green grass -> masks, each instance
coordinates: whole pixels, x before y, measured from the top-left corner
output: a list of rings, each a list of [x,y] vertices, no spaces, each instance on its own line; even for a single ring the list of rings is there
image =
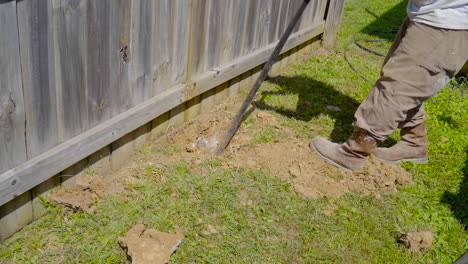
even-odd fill
[[[451,263],[468,250],[468,158],[467,154],[468,142],[468,98],[460,96],[460,91],[446,88],[434,99],[427,102],[430,165],[403,164],[412,173],[416,185],[399,188],[399,193],[384,194],[381,199],[350,193],[339,199],[306,199],[294,194],[289,184],[260,171],[245,169],[222,169],[219,159],[201,163],[197,171],[185,163],[150,165],[153,160],[143,160],[148,163],[134,175],[140,180],[124,196],[113,196],[99,202],[97,214],[65,214],[58,208],[50,207],[47,215],[0,244],[0,263],[128,263],[116,240],[136,223],[142,222],[148,227],[168,232],[184,231],[186,238],[171,259],[171,263]],[[336,49],[326,54],[321,54],[300,65],[293,66],[288,71],[264,85],[257,106],[275,115],[281,124],[291,127],[299,137],[309,139],[317,135],[323,135],[337,141],[343,140],[350,134],[354,111],[372,86],[354,73],[343,59],[343,49],[353,34],[358,32],[396,28],[404,17],[405,2],[391,0],[348,0]],[[412,254],[396,242],[397,235],[401,232],[428,229],[435,233],[435,243],[424,255]],[[349,55],[354,65],[371,80],[377,78],[382,59],[352,48]],[[253,143],[274,143],[285,138],[267,126],[255,133]],[[328,216],[323,213],[331,202],[338,206],[336,214]],[[219,234],[206,234],[207,225],[219,226]],[[242,126],[251,129],[261,125],[248,118]],[[172,145],[163,154],[172,155],[181,150],[180,146]],[[323,109],[328,105],[341,107],[339,113]],[[382,38],[389,35],[377,33],[366,37]],[[390,42],[385,42],[375,49],[389,48]],[[389,139],[390,143],[399,139],[395,132]],[[152,151],[143,151],[148,159]]]

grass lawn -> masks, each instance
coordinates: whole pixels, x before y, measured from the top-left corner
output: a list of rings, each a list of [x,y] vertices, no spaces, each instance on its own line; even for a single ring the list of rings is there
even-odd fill
[[[161,150],[157,146],[149,145],[142,149],[138,162],[144,165],[133,173],[139,180],[123,195],[112,196],[98,202],[98,213],[91,215],[84,213],[64,213],[60,208],[51,206],[45,216],[0,244],[0,263],[128,263],[126,256],[117,243],[118,238],[137,223],[166,232],[185,231],[185,239],[171,258],[171,263],[451,263],[468,250],[468,98],[455,89],[447,88],[426,104],[430,159],[429,165],[402,164],[412,174],[415,185],[398,188],[399,192],[383,194],[380,199],[356,193],[347,193],[341,198],[306,199],[294,193],[290,184],[261,171],[247,168],[230,169],[220,166],[220,161],[215,159],[200,163],[197,171],[184,161],[156,166],[151,154]],[[397,28],[405,16],[406,1],[386,0],[347,0],[336,49],[329,52],[322,52],[300,65],[293,66],[279,76],[264,84],[256,104],[261,111],[267,111],[277,117],[280,122],[294,130],[299,138],[310,139],[317,135],[323,135],[335,141],[345,140],[350,134],[354,111],[371,88],[370,84],[353,72],[343,58],[343,49],[354,33]],[[431,248],[422,255],[411,253],[396,241],[399,233],[416,230],[431,230],[436,236]],[[347,55],[358,70],[372,80],[376,79],[383,59],[352,47]],[[271,127],[260,128],[252,139],[251,144],[283,142],[285,139]],[[375,49],[385,52],[391,42],[368,44]],[[173,148],[163,150],[169,156],[181,150],[176,143]],[[322,213],[332,204],[336,205],[336,212],[331,215]],[[372,33],[368,38],[393,37],[386,33]],[[322,111],[326,105],[339,106],[341,111]],[[394,133],[386,144],[398,141],[398,134]],[[208,225],[216,227],[217,232],[206,232]],[[247,119],[244,126],[260,126]]]

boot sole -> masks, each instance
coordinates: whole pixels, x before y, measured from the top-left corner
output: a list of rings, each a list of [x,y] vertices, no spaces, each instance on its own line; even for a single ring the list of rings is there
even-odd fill
[[[416,164],[427,164],[428,162],[428,158],[420,158],[406,159],[396,160],[394,161],[382,159],[375,156],[374,157],[378,160],[386,163],[393,164],[399,164],[402,162],[410,162]]]
[[[329,163],[347,172],[355,173],[353,171],[337,163],[321,154],[315,147],[311,141],[309,145],[309,146],[311,150],[321,157],[323,159],[328,163]]]

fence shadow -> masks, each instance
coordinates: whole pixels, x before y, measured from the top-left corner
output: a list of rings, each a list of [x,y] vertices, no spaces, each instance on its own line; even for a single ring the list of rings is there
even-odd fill
[[[468,230],[468,157],[467,157],[463,171],[463,179],[460,184],[458,192],[454,193],[446,191],[442,197],[441,201],[449,205],[454,215],[460,222],[465,228],[465,230]],[[467,155],[468,153],[468,145],[466,148]]]

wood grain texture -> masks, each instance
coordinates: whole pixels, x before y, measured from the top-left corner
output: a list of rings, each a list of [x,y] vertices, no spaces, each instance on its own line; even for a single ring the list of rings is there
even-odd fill
[[[20,49],[21,55],[22,77],[26,119],[26,141],[28,153],[28,158],[34,157],[58,144],[58,134],[55,83],[54,60],[54,49],[52,19],[52,0],[39,1],[21,1],[17,2],[17,7]]]
[[[171,81],[171,75],[172,63],[171,56],[173,48],[172,39],[173,32],[171,18],[169,14],[171,14],[171,9],[170,0],[162,0],[156,1],[155,8],[155,30],[153,44],[154,42],[153,53],[153,84],[152,95],[153,97],[163,92],[170,87]]]
[[[57,99],[58,141],[63,142],[86,131],[89,127],[88,116],[88,98],[86,86],[88,67],[87,56],[88,52],[87,43],[88,28],[87,27],[88,15],[87,11],[89,2],[77,0],[53,0],[53,6],[54,12],[53,16],[54,38],[55,78]]]
[[[25,141],[25,112],[23,100],[21,72],[20,47],[18,36],[18,30],[16,10],[16,1],[0,1],[0,31],[2,35],[0,38],[0,173],[12,168],[21,163],[27,159],[27,153]]]
[[[132,2],[131,32],[130,51],[130,61],[131,73],[130,78],[131,88],[132,106],[138,105],[151,97],[153,85],[153,59],[154,43],[153,45],[155,30],[155,18],[154,14],[156,2],[154,1],[142,1],[138,0]]]
[[[197,0],[193,2],[186,0],[164,0],[148,3],[127,0],[92,2],[73,0],[50,0],[53,6],[52,27],[53,41],[47,44],[53,46],[53,65],[57,108],[58,145],[13,168],[9,167],[0,176],[0,204],[10,200],[93,153],[156,117],[203,93],[206,100],[216,100],[206,92],[258,66],[267,60],[277,42],[261,45],[255,50],[256,43],[269,43],[271,24],[267,30],[260,32],[257,26],[272,18],[273,3],[265,0],[257,1],[211,1]],[[217,17],[211,9],[224,8],[224,14],[232,14],[231,19],[218,25],[211,24],[212,20],[200,19],[205,25],[206,37],[198,42],[203,56],[196,62],[187,60],[189,52],[199,49],[192,47],[197,41],[190,37],[189,31],[195,27],[189,23],[199,19],[190,17],[195,12],[191,8],[204,8],[208,17]],[[323,32],[324,22],[309,26],[293,34],[285,46],[286,51]],[[231,47],[223,38],[227,35],[217,33],[211,28],[235,32],[234,42],[242,43],[241,48]],[[213,71],[208,66],[208,57],[213,53],[208,47],[219,47],[219,43],[209,44],[211,38],[223,42],[221,52],[212,58]],[[187,81],[187,65],[202,65],[206,70]],[[150,51],[150,59],[134,53],[136,46]],[[167,15],[161,27],[157,22],[156,11]],[[133,95],[140,92],[135,87],[144,87],[142,94],[135,102]],[[95,36],[101,34],[109,40],[98,43]],[[105,107],[103,113],[92,113],[96,106]],[[161,67],[166,67],[167,75],[156,74]],[[104,32],[114,26],[119,29],[118,33]],[[167,28],[171,29],[167,35],[157,36],[161,32]],[[286,20],[289,12],[281,10],[277,13],[283,14]],[[225,59],[236,56],[236,52],[245,55],[232,59]],[[278,0],[280,4],[289,6],[288,2]],[[138,77],[144,83],[138,86]],[[139,12],[146,14],[137,19]],[[117,3],[117,7],[110,7],[111,3]],[[140,99],[144,101],[132,107]],[[89,53],[91,47],[96,53]],[[179,86],[170,83],[184,83]],[[175,67],[176,60],[180,66]]]
[[[15,199],[1,206],[0,207],[0,240],[4,240],[25,226],[33,221],[33,212],[31,204],[31,190],[22,194]]]
[[[173,45],[171,61],[172,61],[171,73],[172,75],[172,81],[171,85],[181,84],[187,80],[187,66],[189,50],[190,27],[191,15],[191,10],[192,4],[190,0],[171,0],[171,4],[173,4],[172,11],[172,24],[173,26],[171,30],[173,33],[172,45]]]
[[[344,9],[345,0],[329,0],[328,12],[326,15],[326,24],[324,32],[324,38],[323,42],[324,46],[329,48],[335,46],[336,34],[338,31]]]
[[[205,72],[206,45],[207,39],[206,37],[208,28],[209,18],[209,9],[210,5],[208,0],[193,0],[192,11],[193,16],[192,20],[190,40],[188,68],[187,78],[190,80],[196,79],[199,75]]]

